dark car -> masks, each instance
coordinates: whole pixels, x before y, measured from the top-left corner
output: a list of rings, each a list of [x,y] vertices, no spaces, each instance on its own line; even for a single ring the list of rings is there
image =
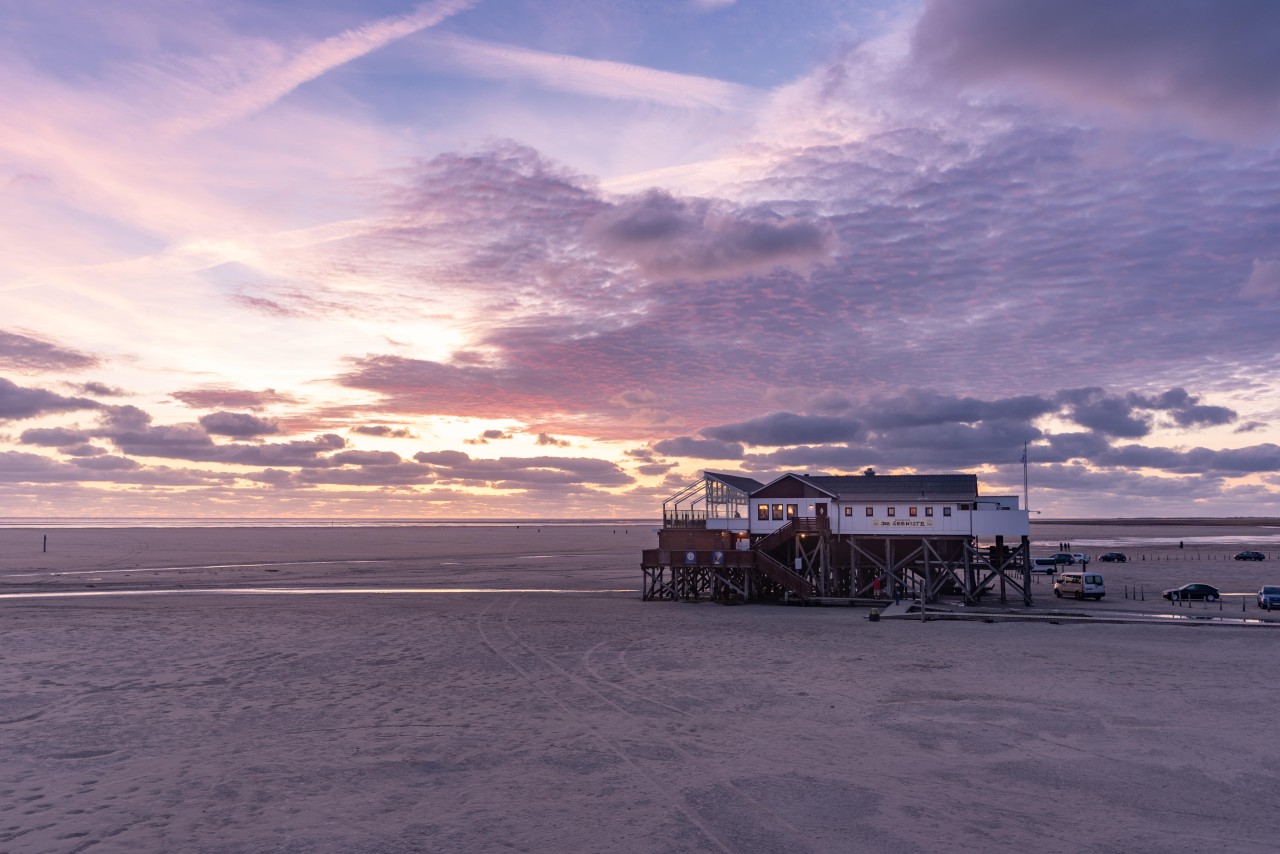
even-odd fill
[[[1263,553],[1255,551],[1242,551],[1234,556],[1234,560],[1246,560],[1261,561],[1265,560],[1265,556]]]
[[[1191,583],[1175,589],[1163,591],[1162,597],[1171,600],[1189,600],[1200,599],[1210,602],[1218,600],[1220,596],[1219,590],[1211,585],[1200,583]]]
[[[1280,606],[1280,586],[1273,586],[1269,585],[1261,588],[1257,595],[1257,599],[1258,607],[1267,610],[1271,610]]]
[[[1108,552],[1100,556],[1100,561],[1105,562],[1127,562],[1127,557],[1124,553],[1116,552]]]

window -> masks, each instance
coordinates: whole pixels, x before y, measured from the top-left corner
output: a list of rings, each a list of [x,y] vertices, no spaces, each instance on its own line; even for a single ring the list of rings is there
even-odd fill
[[[952,508],[948,506],[943,508],[943,513],[944,517],[950,517],[952,514]]]
[[[844,509],[844,515],[847,517],[852,517],[853,513],[853,510],[851,506],[846,506]]]
[[[772,504],[772,519],[776,521],[780,521],[784,519],[783,512],[783,504]]]
[[[887,508],[887,516],[892,517],[896,516],[896,507],[891,506]]]
[[[868,505],[865,509],[865,515],[868,517],[874,517],[874,507]]]
[[[925,517],[934,517],[934,507],[925,507]]]
[[[798,515],[798,504],[786,504],[786,516],[788,520],[795,519]]]
[[[909,509],[909,517],[918,517],[918,508],[912,505]]]
[[[765,521],[769,520],[769,508],[767,504],[760,504],[757,508],[757,519],[760,521]]]

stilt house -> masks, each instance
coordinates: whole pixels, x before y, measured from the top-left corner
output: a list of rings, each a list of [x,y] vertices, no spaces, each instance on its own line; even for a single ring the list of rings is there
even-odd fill
[[[696,599],[854,601],[907,596],[932,601],[943,595],[957,595],[972,603],[994,592],[1005,602],[1011,592],[1030,604],[1029,516],[1016,496],[981,496],[974,474],[828,476],[787,473],[763,483],[745,476],[708,472],[664,502],[658,548],[643,552],[644,599]]]

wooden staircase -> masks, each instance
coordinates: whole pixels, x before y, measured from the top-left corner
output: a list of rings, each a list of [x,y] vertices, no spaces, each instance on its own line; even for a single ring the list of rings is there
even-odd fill
[[[829,518],[825,517],[796,517],[754,544],[753,549],[759,552],[771,551],[801,533],[812,533],[821,534],[830,532]]]
[[[783,587],[794,596],[805,599],[813,597],[816,591],[815,586],[809,581],[762,551],[757,553],[756,567],[764,574]]]

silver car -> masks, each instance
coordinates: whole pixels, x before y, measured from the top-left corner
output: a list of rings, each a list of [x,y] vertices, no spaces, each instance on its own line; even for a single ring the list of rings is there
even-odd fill
[[[1276,607],[1280,607],[1280,586],[1264,586],[1258,591],[1257,598],[1258,607],[1262,609],[1270,610]]]

